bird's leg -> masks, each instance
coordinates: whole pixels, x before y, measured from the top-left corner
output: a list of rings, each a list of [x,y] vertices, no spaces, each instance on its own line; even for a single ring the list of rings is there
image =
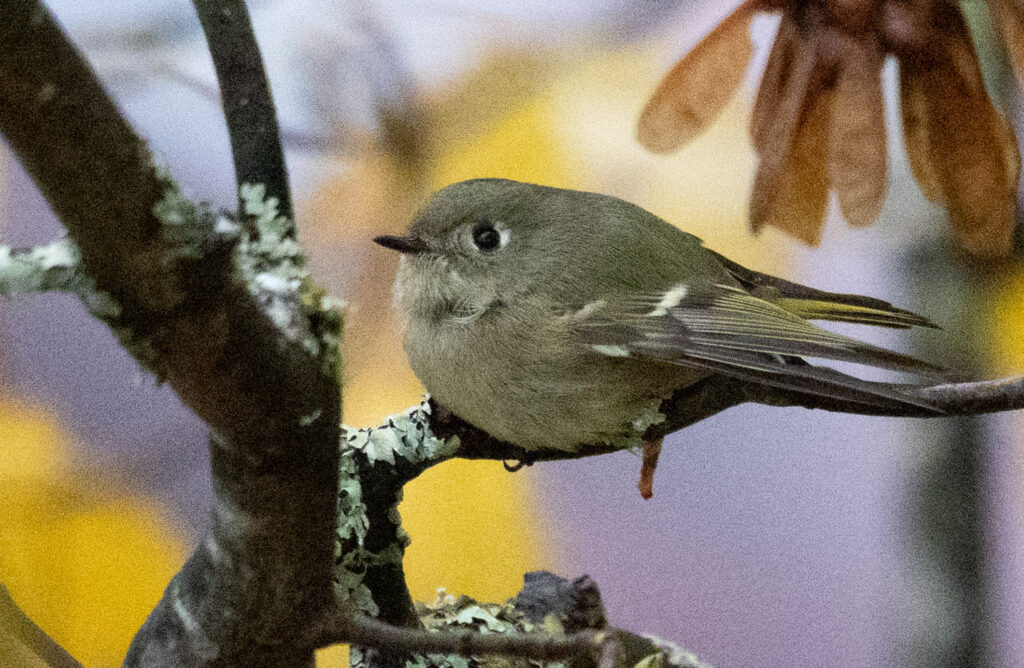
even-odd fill
[[[644,439],[642,442],[642,464],[638,488],[641,494],[644,499],[650,499],[653,495],[653,478],[657,465],[662,446],[662,438]]]

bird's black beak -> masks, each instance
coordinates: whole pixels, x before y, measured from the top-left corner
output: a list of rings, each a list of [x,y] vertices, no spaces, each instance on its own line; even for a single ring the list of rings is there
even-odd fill
[[[427,249],[426,243],[422,239],[412,236],[402,236],[383,235],[373,238],[374,242],[386,248],[398,251],[404,254],[419,254]]]

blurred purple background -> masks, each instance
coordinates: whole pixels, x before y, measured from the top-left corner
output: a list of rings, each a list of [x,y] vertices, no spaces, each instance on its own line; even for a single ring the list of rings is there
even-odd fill
[[[640,460],[630,453],[534,467],[523,473],[541,494],[545,516],[537,519],[565,562],[549,565],[566,576],[589,573],[600,584],[613,623],[676,640],[709,662],[723,666],[878,666],[905,662],[904,649],[929,632],[932,574],[917,553],[907,509],[928,444],[915,422],[745,405],[671,436],[662,456],[652,502],[642,502],[634,487]],[[6,390],[50,407],[87,448],[76,454],[81,467],[113,471],[123,480],[165,502],[184,531],[195,538],[203,527],[208,499],[205,428],[168,390],[142,374],[105,329],[68,296],[46,296],[0,305],[0,373]],[[96,62],[134,123],[190,195],[228,206],[234,201],[228,146],[218,104],[168,80],[141,85],[132,76],[132,53],[119,62],[115,35],[162,21],[178,30],[156,50],[190,74],[212,82],[203,44],[185,0],[94,1],[54,0],[48,3]],[[436,86],[473,68],[474,59],[497,38],[504,48],[579,38],[630,41],[649,29],[660,35],[680,34],[676,51],[662,54],[666,66],[723,12],[709,3],[694,3],[673,11],[666,2],[641,10],[628,1],[418,1],[363,9],[391,31],[415,81]],[[1024,666],[1024,500],[1019,417],[1006,415],[984,420],[989,487],[985,491],[988,666]],[[909,298],[900,248],[945,230],[924,231],[921,197],[911,192],[905,166],[895,165],[888,214],[918,222],[896,233],[891,223],[855,233],[833,221],[821,250],[796,249],[790,276],[829,289],[873,294],[904,303]],[[311,30],[351,30],[351,13],[318,2],[251,2],[277,99],[289,128],[323,133],[324,114],[309,111],[299,83],[286,77],[296,47]],[[20,167],[6,169],[2,203],[2,241],[16,246],[52,240],[61,229]],[[312,193],[335,159],[307,153],[289,155],[292,184],[299,198]],[[373,116],[341,91],[335,91],[339,113],[369,124]],[[334,291],[353,277],[332,277]],[[911,337],[899,336],[891,344],[906,347]]]

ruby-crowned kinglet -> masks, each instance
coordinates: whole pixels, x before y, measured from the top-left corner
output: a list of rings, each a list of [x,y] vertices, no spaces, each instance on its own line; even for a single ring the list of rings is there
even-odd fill
[[[530,450],[549,448],[572,451],[582,444],[639,442],[638,433],[651,423],[661,399],[714,373],[758,383],[869,404],[922,404],[893,385],[862,380],[825,367],[810,365],[798,356],[853,362],[886,369],[932,374],[938,369],[927,363],[822,329],[806,320],[832,320],[890,327],[933,326],[926,319],[873,298],[824,292],[749,270],[704,247],[700,240],[633,204],[608,196],[497,179],[474,179],[439,190],[411,225],[407,236],[379,236],[375,242],[403,253],[395,285],[395,304],[404,322],[404,347],[414,372],[439,404],[490,435]],[[642,492],[648,497],[659,444],[647,444]]]

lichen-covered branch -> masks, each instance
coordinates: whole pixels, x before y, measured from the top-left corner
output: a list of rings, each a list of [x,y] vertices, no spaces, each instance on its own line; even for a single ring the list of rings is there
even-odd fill
[[[418,620],[404,580],[402,560],[410,538],[402,528],[398,509],[403,486],[430,466],[450,458],[457,448],[457,440],[436,438],[429,428],[430,405],[425,402],[407,411],[390,417],[380,427],[365,429],[343,429],[337,559],[335,575],[340,601],[353,600],[357,608],[391,624],[402,626],[418,626]]]
[[[575,452],[556,450],[527,451],[518,446],[501,441],[474,427],[429,399],[425,399],[420,405],[387,420],[377,428],[346,431],[343,461],[351,461],[348,471],[354,476],[349,483],[350,488],[362,489],[361,484],[372,477],[374,490],[386,490],[388,502],[380,505],[388,508],[389,522],[370,522],[363,504],[363,513],[345,523],[351,508],[342,508],[343,543],[354,535],[358,537],[357,547],[362,550],[369,527],[387,525],[382,535],[389,537],[375,549],[393,555],[393,564],[400,564],[406,538],[399,524],[396,507],[402,485],[430,466],[452,458],[512,460],[529,464],[537,461],[586,457],[611,452],[619,448],[604,444],[581,445]],[[878,414],[877,409],[860,404],[823,399],[748,384],[724,377],[713,377],[677,392],[660,406],[667,419],[648,428],[648,436],[661,436],[690,425],[732,406],[751,401],[782,406],[800,406],[855,413]],[[1024,406],[1024,379],[1002,380],[907,389],[930,400],[950,414],[967,414],[1015,409]],[[339,572],[339,581],[362,586],[364,579],[343,568]],[[384,580],[405,592],[400,567]],[[359,596],[374,599],[383,594],[369,587],[359,591]],[[894,415],[917,416],[912,407]],[[343,490],[342,501],[357,497]],[[372,468],[375,462],[386,464],[384,468]],[[358,562],[367,565],[379,556]],[[936,414],[921,410],[922,417]],[[388,620],[399,624],[404,620]]]
[[[655,657],[666,666],[699,666],[694,656],[672,645],[607,627],[597,588],[588,578],[577,581],[572,588],[552,584],[550,579],[527,576],[527,586],[514,603],[503,606],[481,606],[465,598],[451,601],[443,597],[432,607],[414,608],[405,585],[402,560],[409,541],[397,509],[403,485],[431,466],[463,454],[459,435],[441,438],[431,429],[437,407],[426,399],[417,406],[386,419],[378,428],[345,429],[342,447],[336,580],[338,600],[349,602],[315,627],[311,643],[318,646],[344,641],[364,648],[355,650],[353,666],[401,665],[462,667],[468,664],[454,660],[450,653],[463,657],[489,654],[553,662],[589,656],[589,665],[596,665],[599,656],[615,656],[614,666],[632,666],[647,657]],[[547,617],[557,612],[554,622]]]
[[[541,661],[551,665],[630,667],[638,665],[689,668],[705,668],[703,664],[691,653],[672,643],[650,636],[642,636],[608,626],[597,585],[586,576],[571,582],[547,572],[526,573],[524,588],[517,596],[503,604],[480,603],[466,596],[456,598],[441,591],[433,604],[416,606],[422,629],[399,628],[365,615],[342,615],[325,621],[314,633],[314,643],[329,644],[342,640],[366,646],[387,647],[394,652],[404,652],[403,665],[415,668],[468,668],[470,656],[480,666],[528,667]],[[352,653],[352,665],[357,667],[375,665],[373,657],[356,647]]]
[[[456,457],[517,460],[526,463],[549,459],[579,458],[614,451],[615,447],[602,444],[585,445],[575,452],[551,451],[529,451],[498,440],[467,423],[429,399],[405,413],[388,419],[376,429],[346,430],[344,458],[363,462],[362,467],[353,465],[352,470],[361,481],[375,462],[387,464],[374,487],[387,490],[396,505],[401,485],[431,465]],[[782,406],[800,406],[855,413],[878,414],[877,409],[850,402],[837,402],[749,384],[723,377],[713,377],[676,393],[660,406],[667,419],[649,428],[650,435],[661,436],[694,423],[730,407],[750,401]],[[480,644],[475,636],[448,636],[427,642],[417,630],[389,628],[386,632],[369,622],[362,624],[357,621],[337,622],[335,640],[360,641],[364,636],[379,646],[383,638],[389,646],[424,652],[457,652],[462,655],[496,651],[551,660],[549,652],[565,650],[547,643],[550,638],[528,648],[517,645],[513,649],[493,639]],[[967,414],[1016,409],[1024,406],[1024,379],[1004,380],[934,386],[907,389],[952,414]],[[388,537],[382,551],[389,554],[390,577],[382,579],[388,587],[370,586],[366,578],[380,552],[371,552],[365,571],[353,573],[349,568],[339,569],[339,582],[347,582],[353,594],[375,600],[399,591],[407,596],[400,566],[406,538],[400,527],[397,510],[389,511],[388,522],[371,522],[365,509],[355,515],[359,534],[365,538],[374,523],[386,527],[381,534]],[[601,664],[621,665],[621,647],[580,637],[573,640],[601,653]],[[918,416],[911,408],[892,415]],[[406,620],[388,620],[395,624],[412,625]],[[934,412],[921,411],[920,416],[934,416]],[[439,660],[430,665],[453,665]],[[341,510],[343,519],[351,508]],[[372,606],[362,608],[374,613]],[[350,547],[339,552],[351,553]],[[343,492],[342,499],[352,498]],[[351,540],[351,534],[341,538]]]
[[[297,245],[288,234],[292,227],[277,212],[275,199],[263,199],[262,187],[242,189],[248,234],[239,234],[232,256],[232,288],[210,304],[211,314],[200,314],[189,341],[202,385],[186,388],[185,396],[201,387],[241,403],[224,405],[226,422],[235,429],[214,438],[211,453],[214,493],[211,528],[132,643],[125,665],[206,665],[226,660],[235,665],[307,665],[311,656],[294,642],[304,628],[336,606],[332,585],[338,470],[338,429],[340,402],[337,378],[340,317],[328,298],[311,286]],[[241,302],[259,310],[260,320],[245,321],[236,310]],[[193,383],[187,367],[170,378]],[[254,338],[266,347],[262,352],[250,347]],[[220,377],[205,376],[220,370]]]
[[[237,184],[263,184],[269,197],[276,197],[282,215],[288,220],[293,217],[287,174],[271,92],[247,8],[244,0],[193,0],[193,4],[202,25],[217,76],[221,99],[230,137]],[[295,237],[293,228],[288,236]]]

